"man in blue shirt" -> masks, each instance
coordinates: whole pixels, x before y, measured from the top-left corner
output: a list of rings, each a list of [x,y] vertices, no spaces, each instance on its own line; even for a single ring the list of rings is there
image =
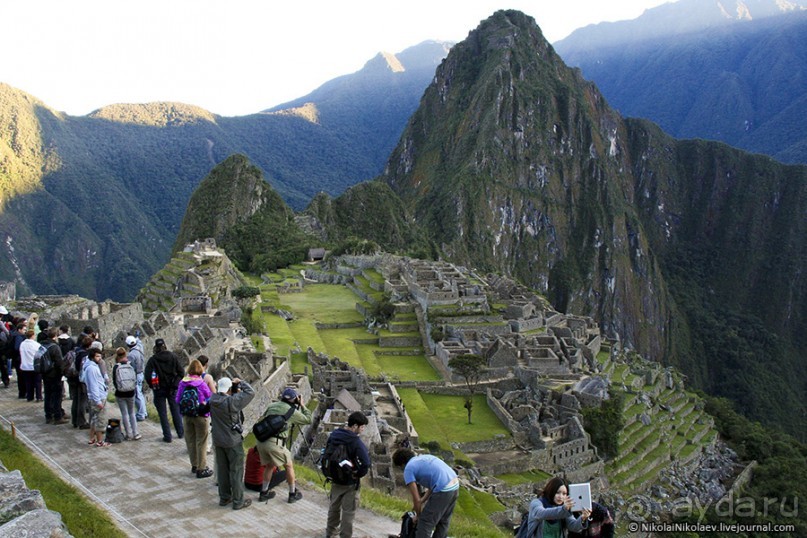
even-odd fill
[[[424,455],[416,456],[412,450],[407,448],[400,448],[393,455],[393,462],[395,466],[403,469],[404,479],[413,501],[413,509],[417,516],[416,538],[446,538],[450,522],[458,496],[459,488],[459,482],[456,472],[439,458],[431,455]],[[421,496],[418,485],[425,489],[425,494]]]

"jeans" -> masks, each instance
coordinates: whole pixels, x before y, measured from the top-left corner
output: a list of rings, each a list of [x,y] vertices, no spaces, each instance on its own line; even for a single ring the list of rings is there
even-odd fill
[[[134,397],[126,398],[122,398],[120,397],[116,399],[118,404],[122,419],[122,422],[126,437],[133,440],[138,434],[138,430],[135,409]]]
[[[148,415],[146,405],[145,398],[142,391],[142,386],[144,378],[144,374],[139,372],[136,376],[136,392],[135,397],[136,419],[141,421],[146,419]]]
[[[162,428],[163,438],[166,442],[172,439],[171,429],[167,414],[166,403],[170,409],[171,416],[178,438],[184,438],[184,428],[182,418],[179,411],[179,405],[175,400],[176,392],[175,388],[169,391],[162,389],[158,389],[154,391],[154,404],[157,410]]]
[[[7,388],[9,384],[9,380],[11,364],[10,360],[0,356],[0,379]]]
[[[43,377],[44,389],[44,406],[46,419],[51,419],[58,420],[62,418],[62,385],[61,376],[57,377]]]

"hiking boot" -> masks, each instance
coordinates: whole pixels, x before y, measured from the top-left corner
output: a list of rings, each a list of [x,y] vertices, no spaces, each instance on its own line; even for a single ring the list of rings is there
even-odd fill
[[[259,502],[268,502],[268,501],[276,496],[276,492],[269,490],[265,491],[261,491],[259,497]]]
[[[302,494],[296,487],[294,493],[289,493],[288,502],[289,503],[293,503],[301,499],[302,499],[303,495]]]
[[[245,499],[243,503],[242,504],[237,506],[233,504],[233,510],[240,510],[249,507],[252,503],[251,499]]]
[[[219,504],[219,506],[226,506],[232,502],[232,501],[231,497],[230,499],[220,499]]]
[[[208,468],[204,468],[206,469],[197,470],[196,474],[196,478],[200,479],[202,478],[206,478],[211,476],[214,474],[212,470]]]
[[[192,466],[191,471],[192,474],[196,474],[198,469],[197,468],[196,466]]]

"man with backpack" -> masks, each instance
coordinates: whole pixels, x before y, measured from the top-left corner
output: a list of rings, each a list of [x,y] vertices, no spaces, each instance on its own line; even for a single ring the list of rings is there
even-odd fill
[[[176,397],[178,386],[184,374],[184,370],[180,364],[179,358],[175,354],[168,350],[164,340],[160,338],[155,341],[154,354],[147,362],[144,371],[144,376],[154,393],[154,403],[160,419],[164,442],[168,443],[172,442],[172,435],[166,407],[170,408],[171,417],[179,440],[184,438],[184,427]]]
[[[48,328],[44,330],[45,337],[41,340],[40,345],[46,348],[45,353],[48,357],[51,367],[48,371],[42,372],[42,376],[44,388],[44,407],[47,424],[61,425],[67,423],[62,411],[62,395],[63,391],[62,380],[64,365],[63,357],[59,346],[55,341],[58,331],[54,328]]]
[[[136,417],[137,421],[143,421],[148,417],[145,399],[142,388],[144,377],[145,363],[144,348],[142,342],[138,336],[130,335],[126,337],[125,342],[128,349],[128,358],[136,373],[136,390],[135,397]]]
[[[451,518],[459,495],[459,481],[456,472],[438,457],[431,455],[416,455],[410,448],[400,448],[393,453],[393,465],[403,469],[403,478],[412,498],[414,511],[417,515],[417,524],[416,537],[421,538],[446,538]],[[425,495],[421,495],[420,488],[426,490]]]
[[[293,459],[289,449],[285,446],[291,430],[288,426],[311,424],[312,414],[303,404],[301,398],[293,388],[288,387],[282,392],[280,400],[269,404],[260,422],[269,417],[274,416],[286,417],[278,432],[265,440],[258,442],[257,445],[262,465],[267,465],[263,481],[263,486],[259,498],[259,502],[265,502],[274,497],[276,492],[269,490],[274,468],[284,467],[286,474],[286,480],[289,487],[288,503],[294,503],[302,498],[302,494],[296,487]]]
[[[83,362],[87,357],[89,346],[92,342],[91,337],[87,335],[83,335],[78,338],[76,345],[73,349],[64,354],[64,375],[67,381],[69,393],[71,400],[71,422],[74,428],[85,429],[89,429],[90,425],[87,419],[88,405],[88,397],[85,383],[80,382],[80,375],[83,366]]]
[[[368,451],[360,436],[368,423],[367,417],[359,410],[349,415],[347,425],[332,432],[327,441],[321,464],[323,472],[332,483],[329,498],[329,508],[326,531],[326,538],[351,538],[353,533],[353,521],[360,502],[360,479],[367,474],[370,467],[370,460]]]

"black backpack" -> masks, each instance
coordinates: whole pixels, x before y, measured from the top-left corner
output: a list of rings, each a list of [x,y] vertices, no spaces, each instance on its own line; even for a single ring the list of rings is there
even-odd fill
[[[335,443],[329,438],[323,453],[320,464],[322,472],[326,479],[340,485],[350,485],[357,481],[356,475],[357,467],[355,460],[351,455],[347,444],[343,443]]]
[[[405,513],[402,517],[401,529],[400,531],[399,538],[416,538],[416,523],[414,519],[415,512],[410,511]]]
[[[295,410],[295,406],[289,406],[288,412],[284,415],[268,415],[264,417],[259,421],[255,423],[252,430],[254,435],[259,442],[265,441],[273,437],[277,437],[285,428],[287,422]]]
[[[33,371],[39,374],[47,374],[53,369],[55,365],[51,359],[49,352],[50,348],[57,344],[50,344],[46,346],[40,345],[34,356],[33,363]]]

